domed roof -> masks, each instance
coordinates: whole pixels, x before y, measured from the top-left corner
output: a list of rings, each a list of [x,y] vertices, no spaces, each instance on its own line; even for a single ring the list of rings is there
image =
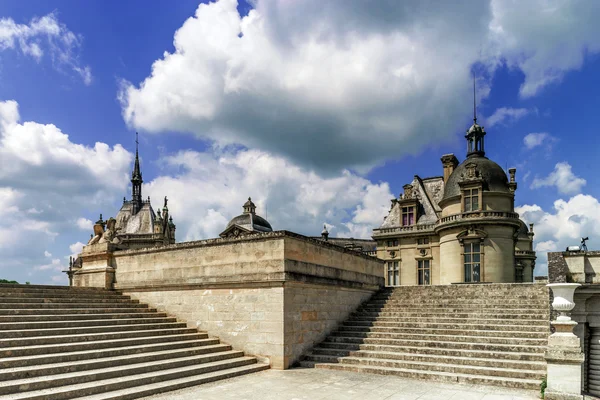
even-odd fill
[[[445,185],[443,200],[459,195],[461,192],[459,183],[463,177],[467,175],[466,166],[471,163],[475,164],[476,171],[483,180],[483,191],[489,191],[510,193],[507,176],[503,169],[496,163],[483,156],[471,156],[466,159],[453,171]]]
[[[243,206],[243,213],[230,220],[225,229],[219,236],[222,237],[227,237],[231,235],[236,236],[240,235],[240,231],[248,233],[263,232],[272,232],[272,228],[269,222],[255,213],[256,206],[249,197],[248,200]]]
[[[271,232],[272,228],[269,222],[263,218],[258,215],[249,213],[245,213],[235,217],[230,221],[224,231],[228,230],[231,226],[236,225],[246,228],[249,230],[253,230],[265,232]]]

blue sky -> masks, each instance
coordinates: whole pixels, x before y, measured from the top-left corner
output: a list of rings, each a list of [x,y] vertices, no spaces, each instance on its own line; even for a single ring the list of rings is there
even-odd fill
[[[457,6],[431,7],[426,3],[380,2],[376,8],[364,1],[331,2],[324,6],[317,1],[258,1],[253,5],[224,0],[199,7],[199,1],[6,1],[0,2],[0,232],[0,277],[38,283],[66,283],[60,271],[89,238],[92,220],[117,214],[123,196],[130,197],[129,179],[136,131],[140,132],[144,193],[159,202],[167,194],[180,241],[216,236],[230,218],[238,214],[246,197],[251,196],[275,228],[315,235],[326,222],[333,235],[364,237],[379,224],[389,207],[389,199],[417,174],[422,177],[442,175],[440,155],[453,152],[462,161],[465,153],[464,131],[472,124],[472,75],[477,77],[479,121],[487,128],[486,155],[503,167],[517,167],[517,206],[524,220],[536,223],[537,274],[544,273],[546,252],[577,243],[580,235],[590,235],[590,249],[600,235],[599,139],[595,118],[600,105],[600,29],[593,21],[600,16],[600,6],[596,1],[566,2],[541,0],[473,2]]]

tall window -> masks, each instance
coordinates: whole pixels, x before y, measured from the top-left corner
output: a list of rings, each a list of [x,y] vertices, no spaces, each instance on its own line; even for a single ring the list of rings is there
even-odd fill
[[[425,245],[429,244],[429,237],[426,237],[422,238],[418,238],[417,240],[417,244],[420,245]]]
[[[413,225],[414,223],[414,207],[410,206],[412,207],[402,207],[402,225],[404,226]]]
[[[430,260],[418,260],[418,266],[417,270],[418,274],[418,284],[421,285],[430,285]]]
[[[479,189],[464,189],[464,211],[466,212],[479,210]]]
[[[464,260],[465,282],[480,282],[481,249],[480,243],[468,243],[464,245]]]
[[[388,279],[388,286],[398,286],[399,284],[399,263],[396,261],[392,262],[388,262],[386,263],[387,267]]]

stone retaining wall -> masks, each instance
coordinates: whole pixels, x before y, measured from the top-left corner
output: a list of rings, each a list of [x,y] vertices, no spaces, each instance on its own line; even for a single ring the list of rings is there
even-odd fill
[[[364,301],[384,285],[383,263],[376,258],[367,256],[327,243],[285,231],[280,231],[259,235],[234,239],[215,239],[175,244],[160,248],[114,251],[112,263],[115,273],[114,288],[188,323],[189,327],[196,327],[249,354],[269,360],[273,368],[284,369],[294,364],[306,350],[319,342]]]

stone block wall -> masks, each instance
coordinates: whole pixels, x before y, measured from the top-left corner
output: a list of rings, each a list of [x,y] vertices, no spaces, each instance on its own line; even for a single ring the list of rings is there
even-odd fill
[[[222,342],[232,345],[236,349],[242,349],[248,353],[270,362],[273,368],[281,369],[286,368],[282,346],[284,342],[284,301],[283,287],[249,288],[229,288],[165,290],[126,291],[129,295],[160,310],[175,316],[190,327],[199,329],[220,338]]]
[[[301,359],[300,357],[317,344],[324,340],[327,335],[338,327],[339,323],[347,319],[351,313],[355,311],[360,304],[370,298],[373,292],[368,290],[345,288],[337,288],[324,285],[311,285],[291,283],[284,287],[284,316],[285,358],[289,367]]]
[[[115,278],[114,288],[186,322],[191,327],[198,328],[247,353],[269,361],[273,368],[284,369],[294,364],[314,343],[318,343],[364,301],[384,285],[383,263],[376,258],[367,256],[324,242],[288,232],[281,231],[242,238],[209,240],[176,244],[158,248],[118,251],[114,252]]]

